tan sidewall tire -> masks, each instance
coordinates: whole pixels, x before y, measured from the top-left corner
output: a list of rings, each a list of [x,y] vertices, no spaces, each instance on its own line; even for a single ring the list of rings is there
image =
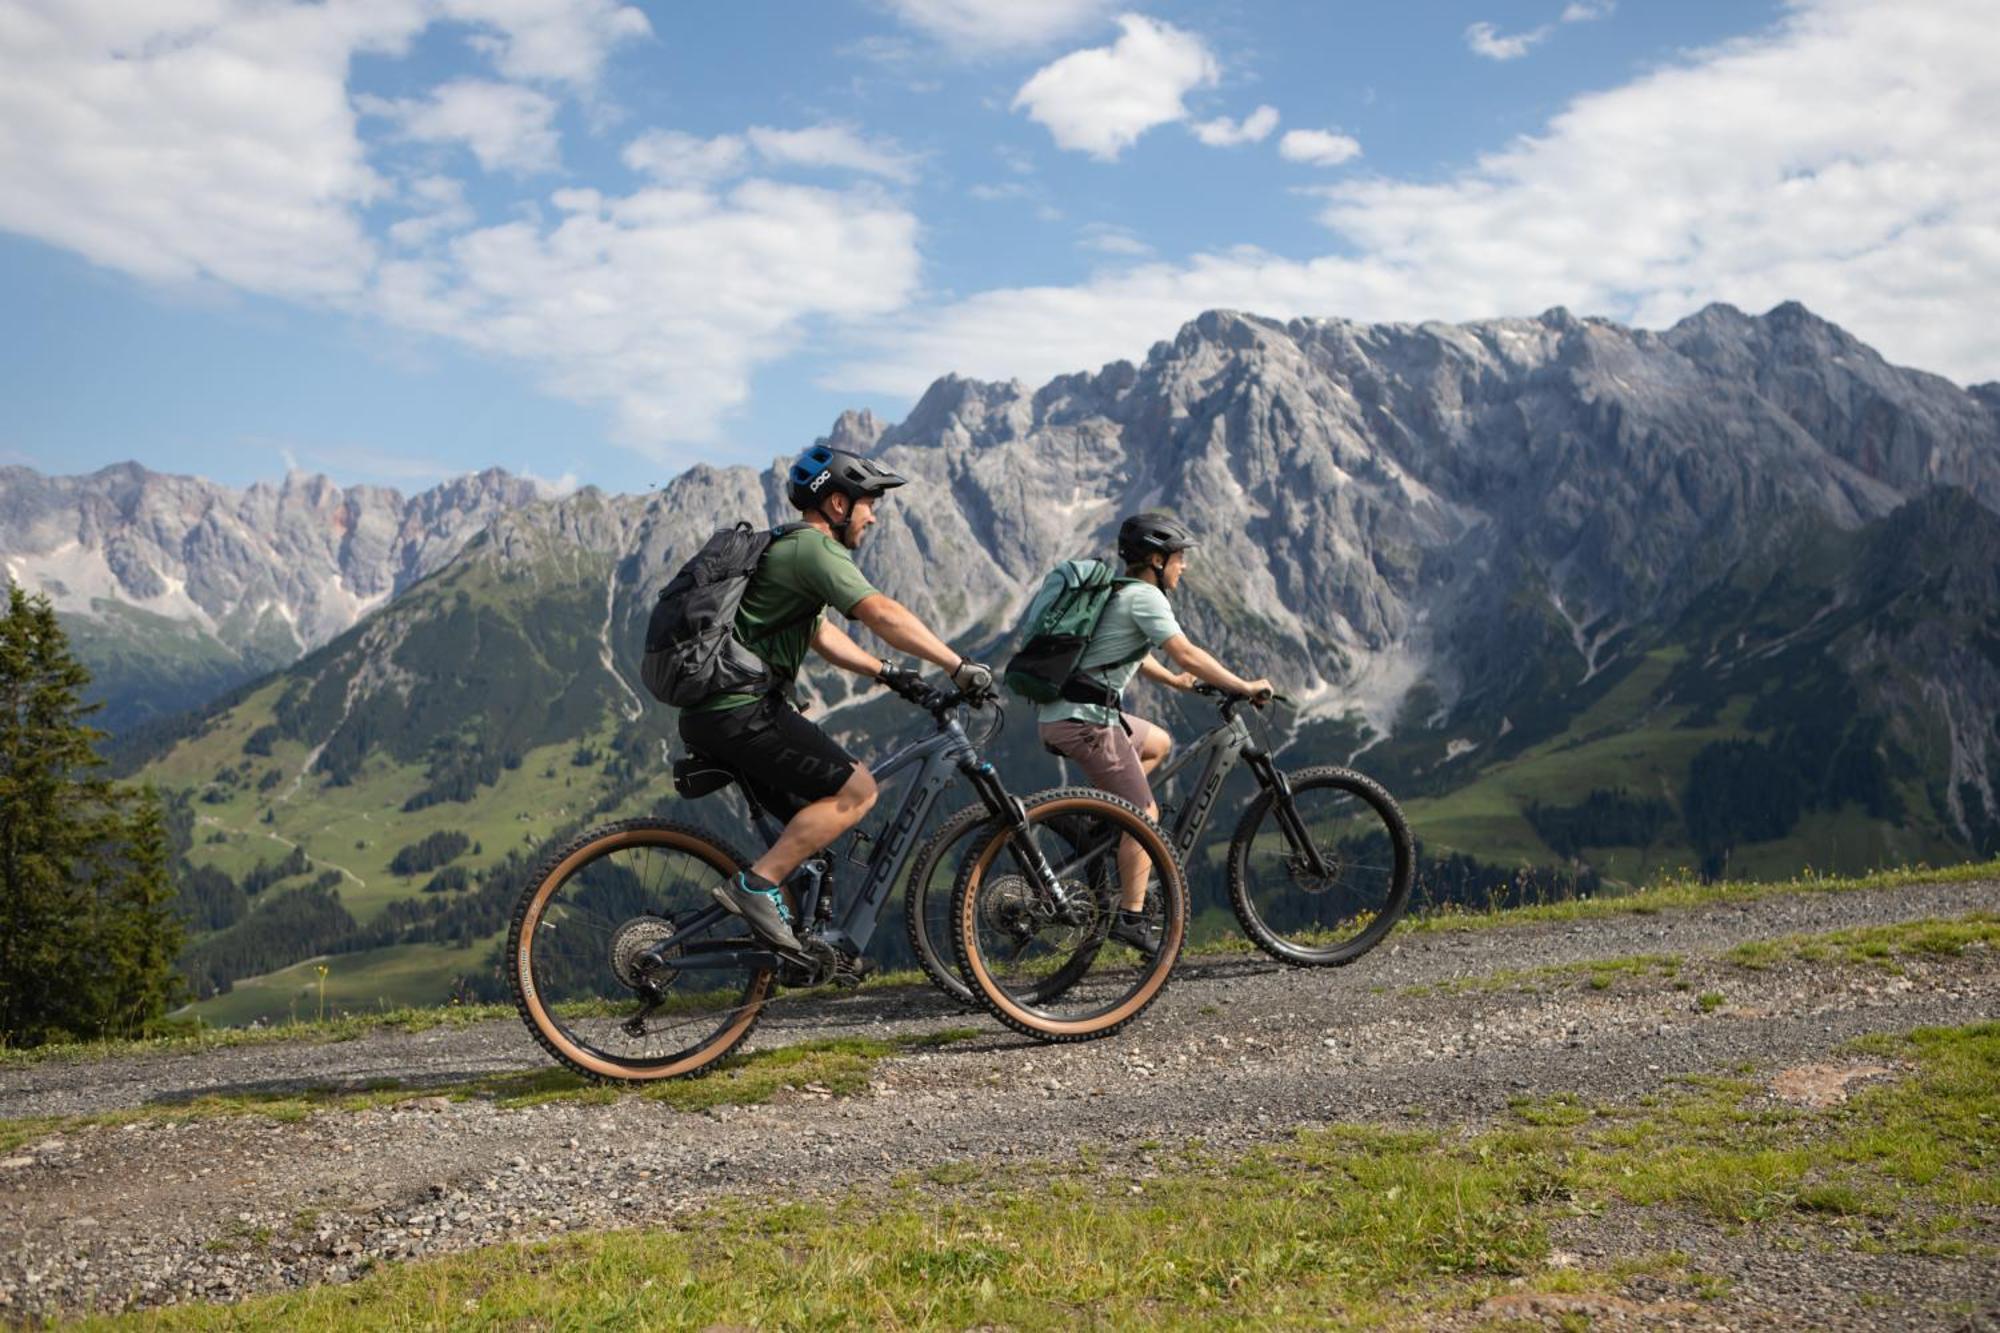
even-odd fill
[[[1088,1040],[1110,1035],[1142,1013],[1163,990],[1185,941],[1187,901],[1182,869],[1167,839],[1140,809],[1102,792],[1062,790],[1042,798],[1032,795],[1025,800],[1031,820],[1038,823],[1052,815],[1112,807],[1137,822],[1120,821],[1129,834],[1136,834],[1147,847],[1157,871],[1163,863],[1172,885],[1161,884],[1162,895],[1172,904],[1154,969],[1140,988],[1114,1009],[1085,1020],[1058,1020],[1034,1013],[1015,1002],[987,972],[975,944],[978,888],[988,867],[1005,846],[1005,836],[993,837],[962,869],[954,898],[959,965],[975,994],[998,1019],[1017,1030],[1052,1042]]]
[[[542,1003],[532,979],[530,941],[549,897],[583,862],[611,852],[639,846],[669,847],[684,851],[728,875],[747,864],[734,851],[689,828],[655,821],[631,821],[590,831],[558,853],[542,871],[516,911],[509,939],[509,967],[519,1012],[534,1038],[551,1054],[580,1073],[623,1081],[650,1081],[692,1074],[726,1055],[750,1034],[771,991],[773,972],[765,969],[749,986],[738,1016],[679,1059],[655,1066],[637,1066],[605,1060],[570,1041]]]

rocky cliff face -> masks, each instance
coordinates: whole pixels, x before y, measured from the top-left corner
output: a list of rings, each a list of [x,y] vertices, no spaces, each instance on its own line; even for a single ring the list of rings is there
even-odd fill
[[[324,478],[293,474],[277,485],[260,483],[240,492],[195,478],[160,474],[125,463],[82,477],[46,477],[22,467],[0,468],[0,565],[7,577],[53,598],[107,692],[111,722],[163,706],[202,703],[200,694],[288,663],[346,629],[416,580],[442,566],[497,513],[543,498],[541,487],[496,470],[456,479],[411,498],[377,486],[342,489]]]
[[[2000,387],[1966,389],[1890,364],[1842,331],[1790,303],[1759,317],[1716,305],[1659,334],[1565,313],[1467,324],[1373,325],[1208,312],[1145,358],[1030,387],[944,377],[900,424],[844,413],[826,439],[874,454],[908,477],[859,559],[866,573],[969,653],[1003,656],[1005,633],[1050,563],[1067,555],[1108,554],[1119,518],[1144,506],[1177,510],[1204,539],[1178,603],[1188,631],[1246,673],[1272,675],[1308,702],[1308,724],[1337,760],[1360,748],[1401,783],[1433,787],[1546,739],[1649,652],[1693,642],[1719,666],[1805,627],[1848,634],[1835,657],[1857,681],[1871,660],[1922,651],[1938,665],[1854,686],[1856,706],[1897,713],[1907,746],[1940,727],[1952,737],[1936,801],[1968,836],[1999,813],[2000,740],[1974,722],[2000,682],[1990,653],[1925,644],[1876,587],[1891,568],[1940,570],[1938,551],[2000,509]],[[578,671],[621,713],[639,708],[633,659],[655,592],[716,524],[785,519],[780,469],[694,467],[652,495],[533,501],[529,484],[489,472],[415,498],[297,478],[238,494],[129,467],[75,480],[0,472],[0,552],[14,573],[83,615],[110,599],[187,622],[225,643],[278,660],[328,638],[484,533],[457,559],[591,583],[598,558],[609,578],[570,624]],[[1737,587],[1754,607],[1771,574],[1837,547],[1840,571],[1810,583],[1827,599],[1889,617],[1865,627],[1776,593],[1770,625],[1707,615],[1717,591]],[[1993,608],[1961,577],[1952,623],[1984,632]],[[846,679],[824,674],[813,687],[823,706],[851,700]],[[1940,486],[1954,488],[1963,506],[1912,505]],[[1900,566],[1877,530],[1905,533]]]
[[[1718,305],[1659,335],[1555,312],[1470,325],[1366,326],[1335,320],[1274,321],[1212,311],[1153,349],[1144,364],[1061,378],[1039,389],[945,377],[895,426],[863,413],[844,413],[826,439],[877,455],[913,481],[893,496],[859,561],[871,578],[971,652],[1004,655],[1002,636],[1052,560],[1109,550],[1120,517],[1149,505],[1177,510],[1204,538],[1179,604],[1189,632],[1247,671],[1281,678],[1323,719],[1346,718],[1350,735],[1408,782],[1443,782],[1455,755],[1516,753],[1565,726],[1582,696],[1665,643],[1718,587],[1767,576],[1848,533],[1847,578],[1869,586],[1823,588],[1841,606],[1884,606],[1883,580],[1919,583],[1910,550],[1938,556],[1980,526],[1951,505],[1915,503],[1947,486],[1988,519],[2000,503],[2000,395],[1891,366],[1847,334],[1791,303],[1758,318]],[[1914,747],[1934,720],[1952,736],[1941,802],[1965,837],[1999,810],[2000,742],[1969,723],[2000,682],[1986,656],[1918,642],[1941,628],[1858,627],[1834,615],[1803,641],[1848,632],[1835,657],[1859,674],[1869,653],[1923,654],[1916,679],[1861,688],[1856,703],[1901,717],[1892,731]],[[622,554],[607,632],[615,643],[634,644],[656,589],[716,521],[783,519],[779,470],[694,469],[644,504],[611,502],[621,521],[595,539]],[[1961,627],[1998,608],[1971,594],[1953,604]],[[846,680],[826,677],[822,703],[847,699]],[[1899,565],[1877,531],[1904,533]]]

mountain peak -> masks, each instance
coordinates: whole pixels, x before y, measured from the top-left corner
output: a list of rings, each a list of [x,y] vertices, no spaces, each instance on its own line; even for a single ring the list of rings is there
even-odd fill
[[[962,437],[968,440],[985,433],[996,418],[1013,424],[1016,416],[1032,416],[1028,393],[1021,381],[994,382],[971,379],[952,373],[935,380],[902,423],[877,439],[895,443],[923,443]]]
[[[873,449],[888,427],[870,409],[857,410],[849,409],[842,412],[826,436],[820,438],[814,443],[857,453],[865,453]]]

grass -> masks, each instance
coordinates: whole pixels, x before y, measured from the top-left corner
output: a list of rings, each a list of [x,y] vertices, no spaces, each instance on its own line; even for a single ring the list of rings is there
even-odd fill
[[[1738,904],[1787,895],[1856,892],[1925,884],[1950,884],[2000,878],[2000,859],[1936,868],[1921,866],[1887,869],[1860,876],[1826,876],[1808,869],[1788,878],[1758,881],[1726,880],[1704,882],[1684,871],[1670,875],[1645,888],[1610,896],[1578,899],[1487,911],[1443,910],[1407,919],[1397,929],[1410,931],[1475,930],[1544,923],[1563,923],[1625,915],[1643,915],[1723,904]]]
[[[485,1075],[443,1084],[412,1085],[397,1079],[374,1080],[362,1088],[315,1087],[297,1090],[213,1094],[96,1114],[30,1117],[0,1121],[0,1154],[47,1137],[94,1126],[119,1126],[131,1123],[173,1123],[222,1117],[256,1116],[290,1123],[322,1111],[359,1111],[438,1096],[454,1101],[487,1100],[506,1110],[561,1102],[601,1104],[635,1096],[687,1111],[766,1102],[783,1091],[802,1090],[835,1098],[861,1092],[883,1060],[953,1044],[983,1034],[982,1029],[956,1028],[897,1039],[850,1038],[805,1042],[724,1058],[703,1077],[632,1086],[594,1083],[562,1068]]]
[[[1900,959],[1917,956],[1959,957],[1967,950],[2000,946],[2000,914],[1981,911],[1953,919],[1933,919],[1799,935],[1742,944],[1725,955],[1727,961],[1752,969],[1764,969],[1790,961],[1868,965],[1892,972],[1901,972]]]
[[[325,965],[324,1007],[327,1014],[374,1010],[377,1014],[446,1004],[454,977],[480,969],[498,933],[462,947],[428,943],[403,944],[309,959],[280,970],[236,981],[229,992],[190,1005],[185,1012],[206,1024],[230,1028],[258,1021],[268,1024],[319,1016],[322,997],[317,967]]]
[[[1826,1112],[1778,1107],[1755,1083],[1692,1079],[1646,1105],[1596,1105],[1571,1096],[1519,1103],[1505,1124],[1474,1134],[1343,1126],[1305,1132],[1288,1144],[1220,1160],[1194,1141],[1119,1164],[1089,1153],[1058,1166],[932,1170],[925,1188],[874,1188],[833,1204],[731,1201],[669,1228],[598,1233],[390,1266],[354,1284],[263,1296],[236,1307],[196,1306],[91,1322],[86,1326],[185,1329],[250,1326],[389,1329],[465,1325],[562,1328],[847,1327],[908,1328],[1134,1326],[1257,1328],[1404,1326],[1422,1312],[1474,1311],[1496,1293],[1612,1290],[1637,1274],[1656,1274],[1682,1299],[1716,1299],[1728,1284],[1676,1254],[1637,1254],[1583,1269],[1551,1264],[1551,1227],[1613,1205],[1693,1211],[1720,1226],[1763,1225],[1770,1243],[1991,1257],[1967,1236],[1978,1215],[2000,1201],[2000,1023],[1878,1039],[1874,1046],[1912,1071]]]

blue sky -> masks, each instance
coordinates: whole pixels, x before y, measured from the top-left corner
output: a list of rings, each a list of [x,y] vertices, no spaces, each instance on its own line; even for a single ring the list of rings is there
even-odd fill
[[[899,418],[928,381],[948,371],[1031,381],[1132,357],[1205,307],[1402,321],[1534,313],[1555,304],[1657,327],[1718,298],[1757,310],[1795,296],[1904,361],[1968,382],[2000,377],[2000,336],[1987,314],[2000,292],[2000,39],[1976,0],[1653,2],[1103,4],[1097,0],[834,0],[675,6],[580,0],[0,0],[0,461],[71,473],[127,458],[240,485],[297,467],[408,490],[483,465],[635,491],[699,460],[762,463],[808,444],[846,406]]]

